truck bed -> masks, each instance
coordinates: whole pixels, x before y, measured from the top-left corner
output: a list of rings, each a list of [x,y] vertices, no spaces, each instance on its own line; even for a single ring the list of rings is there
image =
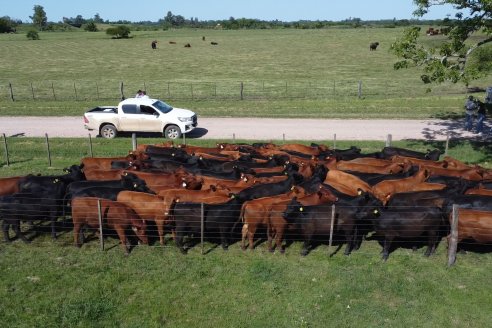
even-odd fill
[[[97,112],[100,113],[111,113],[116,114],[117,112],[117,107],[113,106],[98,106],[86,112],[93,113]]]

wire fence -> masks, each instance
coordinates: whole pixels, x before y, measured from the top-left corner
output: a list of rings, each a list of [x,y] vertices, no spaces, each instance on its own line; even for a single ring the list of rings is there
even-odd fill
[[[144,90],[154,98],[174,100],[208,100],[215,99],[228,100],[261,99],[273,100],[278,99],[319,99],[377,97],[407,97],[422,96],[426,94],[426,86],[409,81],[401,80],[396,81],[371,79],[367,80],[357,80],[318,81],[301,80],[279,81],[161,81],[157,80],[140,82],[113,81],[87,81],[79,80],[75,81],[61,80],[54,81],[0,82],[0,100],[10,100],[14,101],[29,100],[71,101],[112,100],[133,97],[138,89]],[[459,85],[447,85],[433,87],[433,96],[456,95],[463,95],[464,91]],[[407,87],[412,84],[412,88]]]
[[[177,211],[158,214],[149,210],[156,204],[143,201],[128,206],[122,203],[93,197],[73,198],[70,208],[65,208],[64,200],[42,199],[33,195],[19,194],[12,197],[3,197],[0,201],[2,212],[5,242],[18,237],[26,241],[36,235],[50,232],[52,223],[58,233],[73,234],[75,246],[82,246],[89,229],[98,236],[91,239],[90,243],[99,241],[101,250],[105,250],[105,238],[118,239],[126,254],[133,244],[147,244],[151,247],[175,247],[171,244],[163,245],[158,242],[163,233],[169,239],[171,234],[177,248],[185,252],[193,248],[200,248],[205,255],[205,243],[221,244],[225,248],[237,242],[244,246],[244,238],[255,244],[247,246],[252,249],[261,240],[266,240],[269,251],[273,240],[277,250],[282,251],[294,243],[303,243],[301,255],[307,255],[309,251],[320,245],[328,246],[332,255],[346,245],[345,255],[358,250],[362,244],[375,240],[382,242],[383,248],[390,252],[399,247],[419,247],[426,245],[431,248],[430,253],[445,238],[448,249],[448,265],[454,265],[458,246],[492,246],[492,212],[489,207],[477,207],[464,209],[455,204],[444,220],[426,215],[434,210],[426,206],[402,206],[385,208],[378,219],[382,224],[368,217],[355,217],[342,214],[348,211],[353,213],[372,212],[374,207],[359,206],[355,207],[339,206],[336,202],[323,205],[316,218],[304,219],[301,214],[296,218],[286,216],[290,207],[278,206],[265,213],[257,213],[246,218],[239,215],[242,204],[227,208],[227,204],[183,203]],[[142,211],[155,218],[143,220],[136,214]],[[156,225],[160,221],[165,221],[165,231],[157,232]],[[319,206],[306,206],[304,211],[308,211]],[[395,221],[395,217],[401,210],[403,214]],[[385,212],[391,214],[390,218],[383,217]],[[49,201],[50,205],[38,206]],[[390,249],[387,241],[393,241]],[[15,238],[9,229],[15,232]]]

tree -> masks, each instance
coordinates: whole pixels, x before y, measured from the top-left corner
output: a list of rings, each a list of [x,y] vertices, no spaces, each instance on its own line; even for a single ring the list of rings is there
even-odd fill
[[[405,30],[402,37],[391,45],[391,50],[400,60],[393,65],[396,70],[413,66],[422,67],[423,73],[420,79],[425,83],[441,83],[449,80],[454,83],[461,82],[468,86],[471,81],[490,73],[490,64],[487,69],[478,65],[473,65],[475,53],[491,52],[492,48],[483,46],[492,41],[492,25],[490,20],[492,15],[492,0],[412,0],[417,7],[413,16],[421,17],[429,11],[432,6],[451,5],[457,12],[454,19],[445,18],[442,24],[447,25],[445,29],[447,33],[444,41],[434,48],[426,46],[420,39],[421,33],[419,27],[411,27]]]
[[[47,25],[47,17],[46,12],[45,12],[43,7],[39,5],[35,5],[33,9],[34,11],[34,15],[29,17],[32,19],[34,25],[38,27],[39,30],[44,30]]]
[[[91,32],[97,32],[98,30],[97,26],[96,25],[92,20],[91,22],[87,23],[84,28],[84,30]]]
[[[102,18],[100,17],[99,13],[96,13],[94,16],[94,20],[93,18],[94,23],[99,24],[103,23],[104,22]]]
[[[15,32],[16,28],[15,30],[16,23],[15,22],[11,20],[9,16],[3,16],[5,17],[0,17],[0,33],[10,33]]]

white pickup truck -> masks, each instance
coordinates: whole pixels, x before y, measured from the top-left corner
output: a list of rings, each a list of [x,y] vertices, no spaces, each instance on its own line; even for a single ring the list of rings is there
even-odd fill
[[[161,100],[148,98],[129,98],[120,102],[117,107],[111,106],[102,106],[91,109],[84,114],[84,127],[89,130],[97,130],[102,138],[114,138],[120,132],[161,132],[166,138],[173,139],[178,139],[185,133],[192,131],[197,125],[197,115],[192,111],[186,109],[174,108]]]

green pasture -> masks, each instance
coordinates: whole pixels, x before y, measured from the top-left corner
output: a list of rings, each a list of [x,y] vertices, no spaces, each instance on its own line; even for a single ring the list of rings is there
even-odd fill
[[[445,113],[460,113],[467,89],[462,85],[445,84],[432,87],[432,93],[419,79],[420,73],[415,69],[395,71],[392,64],[397,60],[389,51],[390,44],[403,33],[401,28],[372,28],[350,29],[333,28],[316,30],[283,29],[277,30],[200,30],[134,31],[130,40],[112,40],[103,32],[42,32],[38,41],[28,41],[24,34],[0,35],[0,115],[79,115],[96,104],[115,104],[121,97],[121,82],[125,98],[133,96],[138,89],[146,89],[151,96],[167,100],[174,105],[192,108],[204,116],[299,116],[300,111],[307,116],[336,117],[357,117],[420,118],[431,117]],[[377,51],[369,51],[368,44],[376,40],[381,43]],[[490,77],[476,82],[477,86],[484,87],[492,83]],[[153,40],[158,40],[158,49],[152,50],[149,43]],[[10,101],[10,83],[15,101]],[[191,43],[191,48],[184,48],[184,43]],[[438,42],[439,36],[427,41]],[[218,46],[211,46],[210,41],[218,42]]]

